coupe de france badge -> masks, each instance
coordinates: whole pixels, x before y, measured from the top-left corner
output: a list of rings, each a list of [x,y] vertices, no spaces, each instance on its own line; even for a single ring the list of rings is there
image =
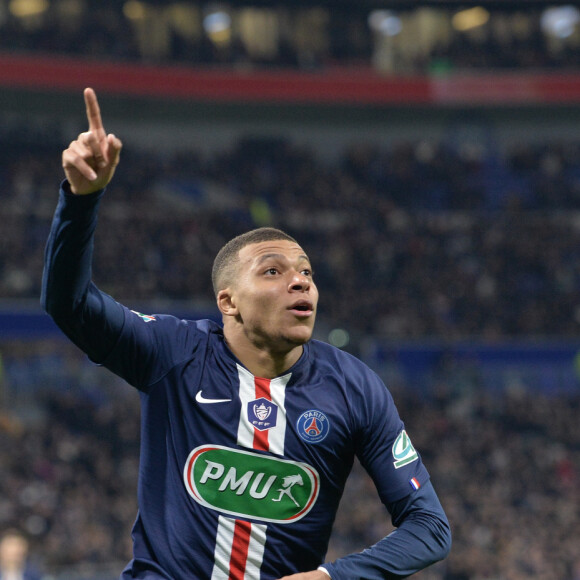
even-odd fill
[[[405,430],[402,430],[399,434],[394,443],[392,449],[392,454],[395,461],[393,463],[394,467],[398,469],[417,460],[418,458],[418,454],[413,446],[409,437]]]
[[[263,397],[249,402],[247,408],[248,419],[251,425],[260,431],[264,431],[272,428],[276,426],[278,408],[277,405]]]
[[[327,435],[330,428],[330,424],[327,417],[323,412],[316,410],[308,410],[300,415],[297,421],[296,426],[298,433],[302,439],[309,443],[317,443],[323,440]]]

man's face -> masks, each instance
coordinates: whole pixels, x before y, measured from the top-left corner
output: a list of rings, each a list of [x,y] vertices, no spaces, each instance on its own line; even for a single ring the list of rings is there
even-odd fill
[[[18,566],[23,565],[27,555],[28,549],[28,543],[25,538],[15,535],[9,535],[0,540],[0,564],[8,569],[13,566]]]
[[[318,296],[318,291],[312,279],[312,270],[309,259],[298,244],[285,240],[275,240],[247,245],[240,250],[237,277],[232,289],[232,299],[239,312],[238,317],[242,322],[245,334],[254,345],[282,351],[306,343],[311,337],[314,325]]]

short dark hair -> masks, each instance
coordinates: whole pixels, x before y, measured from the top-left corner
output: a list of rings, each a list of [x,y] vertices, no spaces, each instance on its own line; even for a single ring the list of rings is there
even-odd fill
[[[265,241],[282,240],[298,243],[293,237],[279,229],[271,227],[261,227],[237,236],[228,242],[223,246],[215,257],[212,269],[212,280],[213,288],[216,298],[219,291],[231,283],[235,273],[236,266],[238,262],[240,250],[248,245]]]

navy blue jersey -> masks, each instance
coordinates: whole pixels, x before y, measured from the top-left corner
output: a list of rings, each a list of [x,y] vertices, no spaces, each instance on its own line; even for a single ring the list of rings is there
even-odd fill
[[[44,305],[64,331],[87,353],[140,391],[142,410],[141,449],[138,492],[140,509],[133,529],[134,555],[122,578],[153,578],[231,580],[272,580],[288,574],[315,569],[323,562],[337,508],[355,455],[367,470],[399,530],[362,553],[324,565],[334,579],[403,577],[433,562],[449,549],[448,523],[429,481],[429,476],[400,419],[390,393],[377,375],[359,360],[331,346],[314,340],[305,345],[301,359],[283,375],[270,380],[253,376],[227,348],[221,326],[208,320],[188,321],[165,315],[147,315],[128,310],[97,290],[90,280],[90,257],[97,196],[78,199],[62,193],[47,248],[43,295]]]
[[[232,566],[245,572],[248,578],[277,578],[284,572],[315,569],[323,560],[337,507],[356,453],[371,475],[385,504],[404,497],[427,481],[428,475],[405,432],[389,392],[375,374],[355,358],[322,342],[310,341],[300,359],[285,375],[271,380],[254,377],[234,357],[225,344],[220,326],[208,321],[187,322],[166,316],[144,316],[126,310],[122,336],[103,364],[141,390],[143,419],[140,500],[136,556],[156,560],[173,577],[228,579]],[[158,547],[155,555],[148,553],[151,545]]]

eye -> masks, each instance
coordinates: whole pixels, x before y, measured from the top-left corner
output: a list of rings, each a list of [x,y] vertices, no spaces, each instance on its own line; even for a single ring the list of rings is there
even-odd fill
[[[265,274],[269,276],[273,276],[277,274],[278,274],[278,272],[277,268],[273,267],[270,267],[266,269],[264,273]]]
[[[313,275],[313,274],[312,270],[308,269],[303,269],[300,273],[307,277],[312,277]]]

